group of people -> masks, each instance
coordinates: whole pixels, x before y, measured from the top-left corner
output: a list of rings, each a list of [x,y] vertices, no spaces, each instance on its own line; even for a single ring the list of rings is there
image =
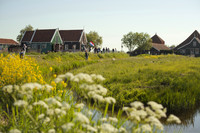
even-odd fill
[[[24,44],[19,54],[20,54],[20,58],[23,59],[26,52],[26,48],[27,48],[26,44]]]
[[[116,47],[114,50],[114,48],[111,50],[108,48],[107,47],[102,49],[98,48],[95,47],[94,49],[94,53],[106,53],[113,52],[117,52],[117,51]],[[90,53],[91,49],[91,47],[89,50]]]

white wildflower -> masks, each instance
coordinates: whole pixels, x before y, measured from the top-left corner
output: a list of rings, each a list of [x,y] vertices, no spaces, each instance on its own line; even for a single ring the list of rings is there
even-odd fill
[[[21,131],[17,129],[13,129],[8,132],[10,133],[21,133]]]
[[[74,78],[74,75],[73,74],[68,72],[68,73],[65,74],[65,76],[68,80],[69,77],[70,80]]]
[[[163,106],[162,105],[157,103],[153,101],[148,102],[148,105],[150,105],[152,109],[156,111],[158,109],[163,109]]]
[[[41,101],[35,102],[33,104],[34,106],[38,105],[42,106],[47,109],[48,107],[48,106],[45,102],[40,100]]]
[[[72,81],[77,82],[79,82],[79,79],[77,78],[73,78]]]
[[[116,100],[112,97],[107,97],[103,100],[106,100],[104,101],[110,104],[113,103],[116,103]]]
[[[159,120],[155,117],[153,116],[149,116],[145,121],[151,124],[151,125],[155,125],[158,129],[163,130],[163,126]]]
[[[63,79],[67,76],[64,74],[60,75],[58,75],[57,78]]]
[[[13,92],[13,86],[11,85],[6,85],[8,86],[4,86],[2,90],[6,92],[11,93]]]
[[[138,101],[134,101],[136,102],[132,102],[130,105],[135,108],[138,109],[143,109],[144,107],[143,103],[142,103]]]
[[[88,130],[92,132],[97,132],[97,129],[87,124],[83,124],[82,126]]]
[[[50,105],[56,105],[60,107],[63,105],[59,102],[59,101],[54,98],[48,98],[44,100]]]
[[[172,114],[171,113],[167,120],[168,123],[173,123],[174,122],[178,124],[182,123],[181,122],[179,118]]]
[[[119,130],[120,133],[127,133],[126,129],[122,127],[120,127]]]
[[[97,75],[96,78],[97,79],[101,81],[105,80],[105,78],[101,75]]]
[[[67,123],[63,125],[62,126],[62,130],[63,128],[64,132],[66,132],[70,130],[71,130],[74,125],[74,123]]]
[[[14,105],[19,107],[23,107],[28,105],[29,104],[25,101],[23,100],[19,100],[15,102]]]
[[[83,108],[85,105],[82,103],[78,104],[76,104],[75,107],[76,108],[84,109]]]
[[[141,133],[142,132],[146,133],[147,132],[151,132],[152,130],[151,126],[149,124],[145,124],[141,126],[137,129],[136,128],[136,132]]]
[[[76,116],[74,120],[77,121],[82,122],[80,123],[85,123],[89,124],[90,122],[88,118],[80,112],[75,112],[75,116]]]
[[[48,109],[47,111],[47,115],[51,115],[50,116],[54,115],[54,110],[52,109]]]
[[[49,132],[47,133],[56,133],[55,129],[51,129],[47,131]]]
[[[47,116],[44,120],[44,122],[45,124],[50,122],[50,118],[48,117]]]
[[[67,102],[63,101],[62,104],[62,109],[67,110],[71,109],[70,108],[70,106]]]
[[[56,113],[54,114],[58,114],[57,115],[61,113],[61,109],[57,108],[56,108],[54,112]]]
[[[27,109],[30,111],[31,111],[33,107],[31,106],[33,105],[28,105]]]
[[[38,83],[25,83],[25,84],[21,86],[22,90],[24,91],[31,90],[31,92],[34,88],[38,89],[41,89],[42,87],[42,85]]]
[[[38,117],[38,119],[43,119],[45,115],[46,114],[40,114]]]
[[[155,112],[150,109],[150,107],[146,107],[145,109],[148,115],[152,116],[156,116]]]
[[[100,102],[104,102],[105,101],[103,97],[103,96],[96,94],[95,94],[92,96],[94,100],[96,100]]]
[[[107,118],[101,118],[100,121],[105,122],[107,121]]]
[[[109,116],[108,121],[116,123],[118,122],[118,119],[114,117],[110,117]]]
[[[63,81],[63,79],[56,77],[58,78],[54,79],[55,83],[59,83],[59,82]]]
[[[118,131],[118,129],[114,127],[110,124],[106,123],[103,123],[101,126],[101,130],[102,132],[111,133],[117,133]]]
[[[159,118],[163,117],[166,118],[166,115],[164,111],[159,109],[158,108],[155,112],[157,117]]]
[[[13,89],[16,91],[20,91],[19,90],[20,87],[18,85],[14,85]]]
[[[94,114],[90,111],[88,111],[88,115],[92,116]]]
[[[51,91],[53,87],[48,84],[46,84],[42,87],[45,88],[46,91],[49,92]]]

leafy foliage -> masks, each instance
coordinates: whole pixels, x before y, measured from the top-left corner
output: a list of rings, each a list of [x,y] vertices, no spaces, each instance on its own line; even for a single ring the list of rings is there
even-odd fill
[[[16,39],[17,39],[18,42],[20,42],[22,38],[24,33],[26,32],[24,31],[32,31],[33,29],[34,28],[30,25],[27,25],[24,29],[20,30],[20,34],[18,35]]]
[[[122,39],[121,38],[122,44],[130,50],[128,51],[133,51],[136,46],[139,50],[149,50],[151,47],[151,43],[152,41],[150,37],[147,33],[141,33],[135,32],[137,33],[129,32],[128,34],[124,35]]]
[[[88,43],[91,41],[94,43],[95,47],[101,47],[101,46],[103,42],[101,35],[100,37],[98,33],[94,31],[90,31],[87,35],[86,33]],[[89,44],[88,46],[90,46]]]

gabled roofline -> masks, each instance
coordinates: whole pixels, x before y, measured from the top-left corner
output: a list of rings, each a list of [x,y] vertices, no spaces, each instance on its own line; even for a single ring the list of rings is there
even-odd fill
[[[24,34],[25,35],[27,31],[25,31],[19,43],[21,43],[23,38],[24,38]]]
[[[79,42],[80,42],[83,35],[83,29],[79,40]]]
[[[35,33],[37,29],[35,29],[32,36],[30,41],[28,42],[31,43],[34,37]]]
[[[183,47],[187,46],[189,44],[195,39],[198,41],[196,38],[195,36],[190,42],[176,49],[178,50],[182,48]]]
[[[56,29],[55,30],[50,42],[52,42],[57,30],[58,30],[58,28]]]

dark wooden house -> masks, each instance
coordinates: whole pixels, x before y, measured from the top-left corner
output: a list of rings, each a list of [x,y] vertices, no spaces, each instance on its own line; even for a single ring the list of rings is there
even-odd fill
[[[19,52],[17,51],[19,48],[19,44],[15,41],[12,39],[10,39],[0,38],[0,52]]]
[[[196,29],[188,38],[176,47],[175,46],[174,50],[176,54],[185,55],[199,57],[200,55],[200,35],[198,31]]]
[[[71,52],[82,51],[85,49],[87,42],[86,34],[85,34],[84,30],[59,30],[59,32],[61,36],[64,46],[64,47],[63,51],[67,51]]]
[[[40,30],[42,29],[38,29],[34,31],[26,31],[24,35],[21,40],[21,45],[26,44],[27,46],[27,52],[34,52],[47,53],[51,51],[62,51],[63,49],[63,42],[60,36],[59,30],[57,29],[46,29]]]
[[[165,54],[172,53],[172,51],[165,45],[165,41],[162,39],[156,34],[151,38],[152,40],[152,46],[150,50],[139,50],[137,49],[130,53],[131,55],[136,56],[134,55],[145,54],[149,54],[156,55]]]

